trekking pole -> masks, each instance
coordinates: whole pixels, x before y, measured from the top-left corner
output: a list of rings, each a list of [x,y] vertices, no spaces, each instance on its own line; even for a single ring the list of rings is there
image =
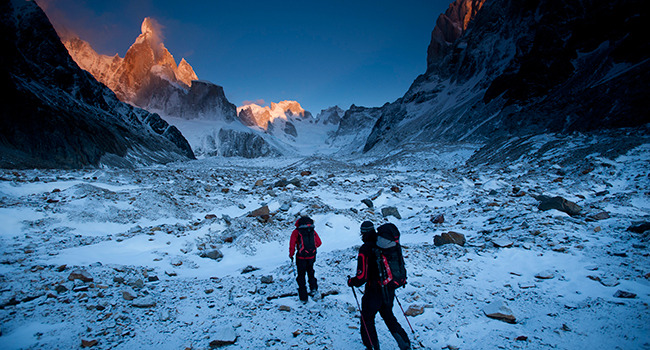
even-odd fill
[[[409,321],[407,316],[404,311],[400,301],[399,300],[396,294],[395,295],[395,299],[396,299],[401,310],[411,330],[415,337],[415,333],[414,330]]]
[[[374,349],[374,344],[373,346],[372,340],[369,333],[366,323],[363,316],[359,302],[357,298],[356,292],[354,287],[352,286],[351,286],[356,303],[357,303],[358,309],[360,313],[361,319],[364,329],[365,329],[368,340],[372,349]]]

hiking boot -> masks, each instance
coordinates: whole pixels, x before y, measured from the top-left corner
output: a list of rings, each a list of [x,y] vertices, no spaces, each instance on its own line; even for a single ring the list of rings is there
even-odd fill
[[[312,290],[309,292],[309,296],[310,296],[315,300],[320,300],[321,296],[319,292],[318,294],[318,290]]]

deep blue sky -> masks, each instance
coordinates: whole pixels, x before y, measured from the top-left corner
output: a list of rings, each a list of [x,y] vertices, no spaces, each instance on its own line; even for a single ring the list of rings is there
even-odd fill
[[[223,86],[228,99],[239,107],[246,101],[263,100],[267,103],[294,99],[315,115],[322,109],[336,104],[345,110],[352,104],[370,107],[377,107],[401,97],[416,77],[426,70],[426,50],[437,18],[453,0],[405,1],[191,1],[115,0],[107,1],[57,0],[37,0],[57,29],[72,31],[91,44],[99,53],[124,57],[126,51],[140,33],[140,25],[145,17],[152,17],[162,25],[164,43],[178,63],[184,57],[201,79]]]

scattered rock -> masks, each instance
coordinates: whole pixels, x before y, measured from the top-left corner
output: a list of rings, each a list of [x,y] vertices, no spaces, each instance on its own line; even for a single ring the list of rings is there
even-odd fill
[[[610,218],[610,216],[608,212],[603,211],[603,212],[598,213],[593,215],[588,216],[586,219],[586,221],[595,221],[604,220]]]
[[[639,223],[634,223],[626,229],[628,231],[636,233],[643,233],[649,230],[650,230],[650,222],[637,222]]]
[[[504,302],[494,302],[484,306],[483,310],[487,317],[499,320],[507,323],[516,324],[516,319],[512,311],[508,308]]]
[[[312,174],[312,172],[310,171],[303,171],[299,174],[302,176],[308,176]]]
[[[126,291],[122,291],[122,296],[125,300],[130,301],[134,300],[136,297],[131,294],[130,292]]]
[[[405,312],[405,315],[413,317],[416,316],[420,315],[424,313],[424,306],[412,305],[411,304]]]
[[[150,308],[156,306],[156,303],[153,297],[147,296],[146,297],[138,298],[134,300],[132,304],[134,307],[143,308]]]
[[[263,222],[268,222],[270,218],[270,211],[267,205],[266,205],[254,210],[247,215],[250,217],[256,217],[262,221]]]
[[[535,198],[540,202],[538,209],[544,211],[554,209],[564,212],[572,216],[579,215],[582,209],[579,205],[564,198],[559,196],[552,197],[541,195]]]
[[[83,348],[87,348],[92,347],[98,344],[98,340],[83,340],[82,338],[81,344],[82,342],[81,347]]]
[[[465,235],[452,231],[450,231],[434,236],[434,246],[441,246],[447,244],[456,244],[462,246],[466,243]]]
[[[400,187],[396,186],[392,186],[391,188],[391,192],[392,191],[396,193],[400,193],[401,191]]]
[[[264,180],[262,179],[258,180],[257,180],[254,185],[256,187],[264,186]]]
[[[285,305],[280,305],[278,309],[280,310],[278,311],[284,311],[288,312],[292,310],[291,309],[289,306]]]
[[[543,271],[536,274],[535,273],[535,278],[542,279],[553,279],[555,276],[553,272],[549,271]]]
[[[273,282],[273,276],[271,275],[261,276],[261,283],[268,284],[274,283]]]
[[[206,251],[202,251],[202,254],[201,252],[200,257],[204,258],[208,258],[214,260],[220,261],[223,257],[223,255],[218,249],[214,249],[212,250]]]
[[[68,288],[61,284],[60,284],[55,287],[55,291],[60,294],[68,291]]]
[[[374,206],[373,202],[371,201],[373,200],[368,199],[364,199],[360,201],[367,206],[369,208],[373,208]]]
[[[381,210],[383,217],[393,216],[398,219],[401,219],[401,216],[397,208],[392,206],[390,207],[386,207],[381,209]]]
[[[237,337],[236,331],[231,327],[220,327],[211,332],[210,330],[211,336],[210,334],[210,339],[212,339],[209,344],[210,348],[216,348],[225,346],[235,344]]]
[[[519,288],[524,289],[535,288],[536,286],[536,284],[531,282],[520,282],[519,284],[518,282]]]
[[[159,278],[157,276],[153,275],[152,276],[148,276],[147,278],[149,282],[154,282],[159,281]]]
[[[514,340],[519,341],[527,341],[528,339],[528,337],[526,336],[519,336]]]
[[[254,271],[259,270],[259,268],[248,265],[248,266],[244,268],[241,272],[241,274],[244,274],[249,273]]]
[[[79,269],[76,269],[72,271],[68,277],[68,280],[72,281],[77,279],[82,281],[85,282],[92,282],[93,278],[87,271]]]
[[[493,239],[492,242],[495,247],[502,248],[508,248],[513,246],[514,244],[515,243],[511,240],[504,238],[496,238],[498,239]]]
[[[440,224],[444,223],[445,219],[443,214],[439,214],[439,215],[432,217],[430,221],[435,224]]]
[[[319,185],[318,182],[317,182],[313,180],[311,180],[308,184],[308,186],[314,187]]]
[[[206,220],[210,220],[215,219],[218,217],[214,214],[207,214],[205,217]]]
[[[621,298],[636,298],[637,295],[634,293],[629,292],[621,290],[617,290],[617,291],[614,295],[614,297]]]

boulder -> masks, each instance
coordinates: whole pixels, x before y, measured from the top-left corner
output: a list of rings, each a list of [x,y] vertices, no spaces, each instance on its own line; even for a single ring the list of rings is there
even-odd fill
[[[133,299],[132,306],[140,308],[150,308],[156,306],[156,303],[152,296],[148,296],[144,297],[138,298],[134,300]]]
[[[643,233],[649,230],[650,230],[650,222],[637,222],[628,227],[627,230],[628,231],[636,233]]]
[[[629,292],[621,290],[617,290],[617,291],[614,295],[614,297],[621,298],[636,298],[637,295],[634,293]]]
[[[511,240],[504,238],[497,238],[492,240],[493,245],[498,248],[508,248],[513,246],[514,244],[515,243]]]
[[[254,185],[254,187],[257,187],[264,186],[264,180],[262,179],[258,180],[257,180]]]
[[[538,209],[544,211],[554,209],[564,212],[572,216],[579,215],[582,209],[579,205],[564,198],[559,196],[552,197],[542,195],[535,197],[541,203],[538,205]]]
[[[441,246],[447,244],[456,244],[462,246],[467,242],[464,235],[460,233],[450,231],[434,236],[434,246]]]
[[[542,279],[553,279],[555,276],[553,272],[551,271],[543,271],[536,274],[535,273],[535,278]]]
[[[374,206],[372,200],[368,199],[364,199],[360,201],[364,204],[369,208],[373,208]]]
[[[398,219],[401,219],[401,216],[397,208],[395,207],[384,207],[386,208],[382,208],[381,210],[383,217],[393,216]]]
[[[405,314],[406,316],[410,316],[412,317],[420,315],[424,313],[424,306],[414,305],[410,305],[406,311],[405,310]]]
[[[610,216],[608,212],[604,211],[596,214],[591,215],[586,218],[587,221],[597,221],[604,220],[610,218]]]
[[[81,347],[83,348],[87,348],[92,347],[98,344],[98,340],[83,340],[82,338],[82,342]]]
[[[259,270],[259,268],[255,267],[251,266],[253,265],[247,265],[241,272],[241,274],[244,274]]]
[[[220,261],[223,257],[223,254],[217,249],[213,249],[215,250],[203,251],[200,256],[203,258],[208,258],[214,260]]]
[[[216,348],[225,346],[230,345],[235,343],[237,339],[237,335],[234,328],[225,326],[227,327],[220,327],[210,331],[211,335],[210,334],[210,339],[212,339],[209,344],[210,348]]]
[[[430,221],[435,224],[440,224],[444,223],[445,219],[443,214],[440,214],[433,217],[432,217]]]
[[[510,310],[504,302],[494,302],[486,305],[483,310],[487,317],[499,320],[507,323],[516,324],[516,319],[511,309]]]
[[[264,222],[268,222],[270,218],[270,211],[267,205],[265,205],[261,207],[252,211],[252,212],[247,215],[250,217],[255,217],[259,220]]]
[[[72,281],[77,279],[82,281],[85,282],[92,282],[93,278],[87,271],[79,269],[76,269],[72,271],[68,277],[68,280]]]
[[[122,291],[122,295],[123,299],[128,300],[126,301],[131,301],[135,299],[136,297],[131,294],[130,292],[126,291]]]
[[[266,275],[261,277],[261,283],[268,284],[274,283],[273,282],[273,276],[271,275]]]

